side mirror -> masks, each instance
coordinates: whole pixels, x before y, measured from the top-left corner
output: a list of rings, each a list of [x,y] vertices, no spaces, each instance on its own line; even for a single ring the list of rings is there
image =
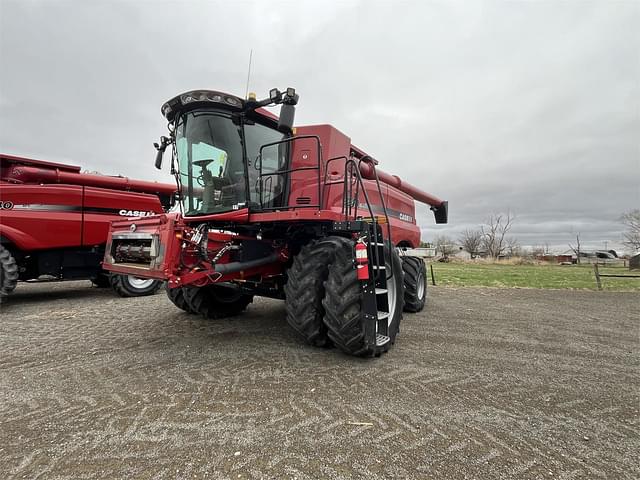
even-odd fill
[[[154,146],[157,151],[155,162],[155,167],[160,170],[162,166],[163,159],[163,155],[166,148],[172,141],[168,138],[163,135],[160,139],[160,144],[154,142]]]
[[[291,104],[283,103],[281,107],[279,118],[278,127],[278,131],[285,133],[290,133],[293,127],[295,115],[295,106]]]
[[[281,92],[282,100],[282,107],[281,107],[278,125],[278,130],[283,133],[290,133],[293,127],[295,114],[295,105],[298,103],[299,97],[294,88],[287,88],[283,95]]]
[[[164,150],[158,148],[157,144],[153,145],[157,147],[157,152],[155,160],[155,168],[159,170],[162,168],[163,156]]]

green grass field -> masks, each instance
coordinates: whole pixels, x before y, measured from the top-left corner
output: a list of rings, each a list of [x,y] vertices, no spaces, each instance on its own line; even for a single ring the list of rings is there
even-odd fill
[[[475,286],[517,288],[588,289],[596,290],[597,287],[592,265],[521,265],[499,264],[469,263],[442,263],[434,262],[433,268],[437,285],[452,286]],[[601,278],[603,290],[615,290],[624,291],[635,290],[640,291],[640,278]],[[632,274],[639,275],[638,271],[631,272],[627,269],[620,267],[604,267],[600,266],[600,273]]]

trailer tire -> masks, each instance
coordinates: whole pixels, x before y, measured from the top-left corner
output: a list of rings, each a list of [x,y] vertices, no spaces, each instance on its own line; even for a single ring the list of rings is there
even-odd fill
[[[138,279],[137,277],[130,275],[112,274],[110,277],[110,282],[112,287],[117,294],[122,297],[134,297],[151,295],[156,293],[162,285],[164,281],[147,279]]]
[[[208,285],[203,287],[183,287],[184,293],[184,298],[187,305],[194,313],[200,314],[206,318],[213,319],[232,317],[242,313],[253,300],[253,296],[245,294],[237,289],[228,286],[220,285]]]
[[[193,314],[197,312],[191,309],[185,298],[185,287],[169,288],[168,283],[165,283],[165,288],[167,296],[172,303],[177,307],[185,312]]]
[[[386,267],[388,272],[393,261],[394,276],[388,281],[388,286],[395,302],[395,307],[391,313],[388,334],[389,340],[383,344],[371,346],[366,344],[365,333],[365,313],[363,309],[364,291],[361,283],[358,279],[355,266],[355,257],[354,242],[347,242],[336,252],[335,259],[329,269],[328,279],[325,283],[325,297],[323,301],[325,312],[324,321],[328,328],[328,335],[335,345],[347,354],[366,357],[379,356],[383,353],[388,351],[395,342],[402,317],[403,301],[403,279],[400,259],[395,249],[387,250],[387,256]]]
[[[427,293],[427,281],[425,264],[421,258],[417,257],[406,256],[402,258],[402,268],[404,276],[404,311],[414,313],[422,311],[425,305]]]
[[[333,261],[336,252],[344,242],[350,243],[346,239],[339,237],[327,237],[320,240],[315,240],[304,246],[294,258],[292,266],[287,270],[287,282],[284,287],[287,322],[298,335],[309,344],[318,347],[331,347],[331,342],[327,334],[327,327],[324,323],[323,318],[325,313],[322,304],[325,294],[324,284],[328,275],[329,264]]]
[[[16,288],[19,276],[19,272],[17,262],[8,249],[1,245],[0,246],[0,303],[4,301],[9,294]]]

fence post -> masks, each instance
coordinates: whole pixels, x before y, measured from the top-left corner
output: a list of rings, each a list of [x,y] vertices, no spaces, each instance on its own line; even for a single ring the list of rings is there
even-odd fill
[[[597,283],[598,290],[602,290],[602,286],[597,262],[595,263],[594,264],[594,272],[596,280],[596,285]]]
[[[430,264],[430,270],[432,282],[433,287],[434,286],[436,285],[434,273],[433,266],[433,264]]]

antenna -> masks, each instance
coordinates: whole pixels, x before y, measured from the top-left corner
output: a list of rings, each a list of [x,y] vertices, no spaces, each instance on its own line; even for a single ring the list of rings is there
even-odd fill
[[[247,80],[246,84],[245,99],[246,99],[248,94],[250,77],[251,72],[252,56],[252,50],[251,48],[250,53],[248,68]]]

